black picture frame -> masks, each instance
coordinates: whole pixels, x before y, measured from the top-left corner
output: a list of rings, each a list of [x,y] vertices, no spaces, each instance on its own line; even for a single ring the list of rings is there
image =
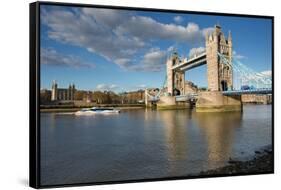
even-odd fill
[[[35,2],[29,4],[29,36],[30,40],[29,42],[30,46],[29,53],[30,62],[29,95],[29,170],[29,185],[34,188],[48,188],[61,187],[80,186],[91,185],[110,184],[123,183],[142,182],[185,179],[204,178],[235,176],[249,175],[270,174],[274,173],[274,16],[253,15],[211,12],[206,12],[183,10],[172,10],[149,8],[114,6],[102,5],[82,4],[70,3],[48,2]],[[272,62],[272,140],[273,162],[273,172],[255,173],[239,174],[212,175],[196,177],[172,177],[148,179],[116,181],[98,182],[88,183],[79,183],[55,185],[41,185],[40,182],[40,5],[50,5],[83,7],[96,8],[105,8],[121,10],[148,11],[159,12],[182,13],[206,15],[229,16],[235,17],[258,18],[270,19],[272,23]]]

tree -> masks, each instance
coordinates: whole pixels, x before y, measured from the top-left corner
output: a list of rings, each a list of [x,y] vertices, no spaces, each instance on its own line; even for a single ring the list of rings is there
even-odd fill
[[[86,97],[87,93],[86,91],[76,91],[74,95],[74,100],[82,100]]]
[[[92,94],[92,100],[96,102],[97,103],[102,104],[111,102],[109,100],[109,95],[107,93],[99,91],[94,91]]]

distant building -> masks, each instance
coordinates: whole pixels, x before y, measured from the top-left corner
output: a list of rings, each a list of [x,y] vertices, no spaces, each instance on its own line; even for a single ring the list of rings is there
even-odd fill
[[[50,102],[51,100],[51,91],[46,89],[41,89],[40,92],[40,103],[42,104],[46,104]]]
[[[185,81],[185,85],[184,92],[186,94],[193,94],[198,92],[198,88],[195,84],[190,81]]]
[[[144,90],[137,90],[139,91],[134,91],[122,93],[121,96],[122,101],[120,102],[125,103],[139,103],[144,102],[145,97],[144,96],[145,93]]]
[[[53,81],[51,93],[51,100],[54,101],[72,101],[74,100],[74,96],[75,92],[76,91],[75,86],[74,84],[70,84],[68,88],[58,88],[58,83],[57,85],[56,81]]]

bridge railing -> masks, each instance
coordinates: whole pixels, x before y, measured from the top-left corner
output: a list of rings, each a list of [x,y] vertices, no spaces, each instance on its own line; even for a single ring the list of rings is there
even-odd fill
[[[189,94],[185,95],[181,95],[175,96],[176,101],[186,101],[194,99],[197,95],[198,94]]]
[[[159,101],[161,99],[158,97],[148,97],[148,101],[153,101],[151,102]]]
[[[259,88],[261,89],[257,89],[241,90],[235,90],[223,91],[222,93],[225,95],[235,95],[250,94],[272,94],[272,88]]]

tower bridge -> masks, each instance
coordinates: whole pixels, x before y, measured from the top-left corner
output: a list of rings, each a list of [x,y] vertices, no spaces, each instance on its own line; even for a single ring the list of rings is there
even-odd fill
[[[272,85],[271,78],[260,73],[258,73],[249,68],[237,60],[234,59],[233,54],[232,38],[230,31],[226,39],[219,25],[215,25],[213,32],[205,36],[205,51],[198,54],[190,58],[181,59],[176,52],[169,57],[166,63],[166,76],[164,85],[157,95],[152,96],[146,93],[147,102],[156,102],[159,108],[189,107],[190,101],[196,99],[196,111],[239,111],[242,109],[241,96],[243,94],[272,94],[271,85]],[[185,91],[185,71],[187,71],[206,64],[207,68],[207,82],[208,86],[207,91],[202,91],[198,93],[187,94]],[[243,80],[238,84],[234,85],[236,80]]]
[[[205,44],[206,46],[206,51],[189,59],[185,59],[181,60],[176,52],[168,59],[167,63],[167,77],[168,79],[167,84],[168,92],[173,96],[178,94],[175,90],[180,92],[179,94],[184,94],[183,83],[185,79],[185,71],[198,67],[205,64],[207,65],[207,69],[208,91],[224,91],[233,88],[233,72],[230,66],[232,63],[232,39],[230,31],[227,40],[222,32],[222,31],[220,26],[216,25],[213,32],[210,34],[206,34]],[[227,60],[229,65],[225,64],[221,60],[218,56],[218,51]]]

